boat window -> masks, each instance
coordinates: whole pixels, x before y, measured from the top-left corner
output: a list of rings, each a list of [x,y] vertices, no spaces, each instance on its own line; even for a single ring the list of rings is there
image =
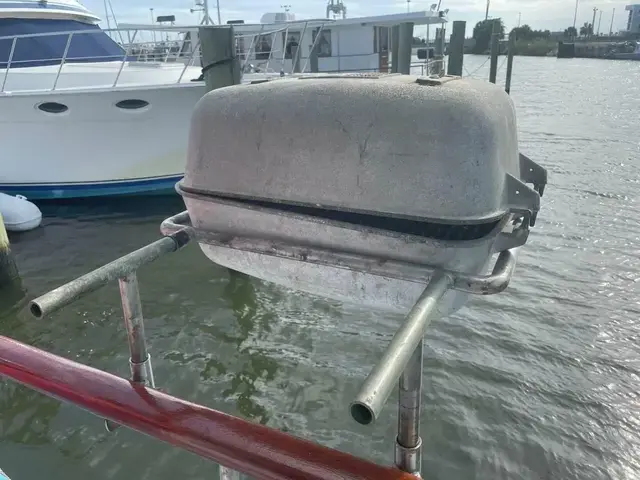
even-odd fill
[[[285,59],[291,59],[293,54],[295,50],[294,49],[299,47],[300,43],[300,32],[294,31],[284,32],[283,32],[282,36],[283,46],[285,50]]]
[[[243,59],[246,57],[244,37],[237,37],[236,35],[235,41],[236,51],[236,55]]]
[[[266,35],[260,35],[256,42],[255,50],[256,54],[255,53],[256,60],[268,60],[270,56],[272,48],[272,34]]]
[[[69,38],[69,34],[56,32],[74,32],[69,44],[65,63],[122,61],[125,53],[121,47],[96,25],[89,24],[73,20],[0,18],[0,37],[17,37],[14,50],[12,55],[13,38],[7,38],[0,40],[0,68],[6,68],[9,62],[11,68],[30,67],[59,64],[65,52]]]
[[[42,111],[47,113],[58,114],[68,111],[68,106],[60,103],[54,102],[45,102],[38,105],[37,108]]]
[[[316,43],[316,48],[318,57],[332,57],[331,29],[322,29],[320,32],[320,36]],[[315,42],[317,34],[317,30],[313,32],[313,41]]]
[[[123,109],[130,110],[135,110],[143,108],[149,105],[149,102],[139,99],[126,99],[128,100],[123,100],[116,103],[116,107]]]

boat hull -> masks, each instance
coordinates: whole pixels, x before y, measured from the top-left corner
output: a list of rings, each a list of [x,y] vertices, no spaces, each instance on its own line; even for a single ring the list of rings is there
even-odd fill
[[[206,91],[201,81],[177,85],[153,85],[112,89],[70,90],[62,92],[13,94],[0,97],[0,123],[3,148],[3,167],[0,173],[0,192],[24,195],[31,199],[50,199],[143,194],[175,194],[174,185],[183,175],[186,159],[189,122],[193,108]],[[47,113],[38,108],[41,104],[54,102],[66,106],[67,110],[61,113]],[[146,102],[144,107],[136,109],[121,108],[116,105],[124,100]]]
[[[166,177],[142,178],[125,181],[111,181],[87,183],[39,184],[26,184],[22,185],[0,184],[0,191],[12,195],[22,195],[35,200],[45,200],[79,198],[106,196],[152,195],[175,195],[175,184],[183,177],[180,175]]]

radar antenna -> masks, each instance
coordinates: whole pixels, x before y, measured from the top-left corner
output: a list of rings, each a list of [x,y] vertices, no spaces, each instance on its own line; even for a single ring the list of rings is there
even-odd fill
[[[342,12],[342,18],[345,19],[347,14],[347,7],[344,5],[343,0],[329,0],[327,5],[326,14],[327,18],[330,18],[330,14],[333,13],[334,17]]]

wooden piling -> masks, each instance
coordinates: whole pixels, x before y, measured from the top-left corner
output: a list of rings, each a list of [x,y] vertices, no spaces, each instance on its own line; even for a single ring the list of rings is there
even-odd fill
[[[14,259],[11,253],[9,241],[6,229],[3,220],[1,213],[0,215],[0,293],[5,288],[13,285],[18,278],[18,270]]]
[[[414,24],[410,22],[399,24],[398,60],[398,73],[407,75],[410,74],[411,68],[412,49]]]
[[[464,46],[466,25],[466,21],[454,21],[453,24],[449,44],[449,51],[447,73],[450,75],[462,76],[463,70]]]
[[[398,73],[398,66],[399,46],[400,30],[398,25],[391,27],[391,73]]]
[[[511,32],[509,35],[508,52],[507,65],[505,86],[505,90],[508,94],[510,93],[512,72],[516,45],[516,36],[514,32]]]
[[[490,62],[490,68],[489,81],[494,84],[496,83],[499,48],[499,19],[493,21],[493,27],[491,39]]]
[[[240,62],[236,55],[235,37],[232,25],[216,26],[207,25],[199,28],[199,34],[202,52],[203,74],[207,91],[209,91],[228,86],[240,84],[241,80]]]
[[[0,319],[15,310],[21,308],[26,300],[26,292],[24,291],[15,260],[11,252],[10,245],[6,229],[0,213]],[[0,475],[1,480],[3,475]]]
[[[436,28],[434,48],[434,60],[433,65],[434,67],[431,71],[436,75],[440,76],[444,75],[444,40],[445,32],[444,28]]]

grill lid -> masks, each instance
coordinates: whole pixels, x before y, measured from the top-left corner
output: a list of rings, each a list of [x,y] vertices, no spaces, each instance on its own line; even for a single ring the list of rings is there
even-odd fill
[[[209,93],[197,104],[192,120],[186,173],[178,188],[186,192],[321,208],[451,224],[470,224],[494,221],[509,212],[520,212],[532,218],[539,209],[539,193],[522,183],[535,177],[518,153],[515,111],[511,99],[501,88],[487,82],[453,77],[438,79],[399,75],[334,75],[292,78],[224,88]]]

